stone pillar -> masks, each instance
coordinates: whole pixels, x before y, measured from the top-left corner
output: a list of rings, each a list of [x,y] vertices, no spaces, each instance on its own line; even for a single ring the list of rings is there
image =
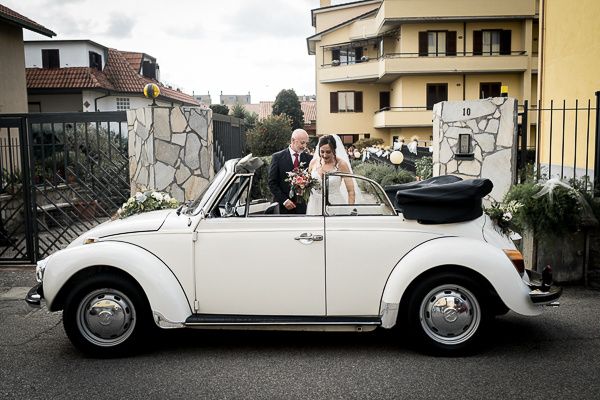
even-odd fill
[[[180,201],[194,200],[207,185],[214,174],[213,147],[212,110],[195,107],[147,107],[127,111],[129,142],[129,160],[131,187],[131,194],[141,190],[150,189],[164,191]]]
[[[448,101],[439,103],[434,106],[433,137],[433,176],[449,174],[459,176],[464,179],[481,178],[488,178],[494,183],[494,190],[489,194],[490,200],[501,201],[511,186],[516,176],[517,102],[512,98],[490,98],[490,99],[467,101]],[[459,135],[465,133],[471,135],[472,157],[457,156]]]

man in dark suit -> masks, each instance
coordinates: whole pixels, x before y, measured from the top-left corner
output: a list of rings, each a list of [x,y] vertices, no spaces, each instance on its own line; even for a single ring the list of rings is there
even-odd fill
[[[308,168],[312,156],[305,152],[309,138],[307,132],[302,129],[295,129],[292,134],[289,147],[272,155],[271,163],[269,171],[269,187],[275,199],[279,204],[280,214],[306,214],[306,203],[296,203],[294,198],[290,198],[289,194],[290,190],[290,184],[284,180],[288,177],[287,172],[291,171],[296,167]]]

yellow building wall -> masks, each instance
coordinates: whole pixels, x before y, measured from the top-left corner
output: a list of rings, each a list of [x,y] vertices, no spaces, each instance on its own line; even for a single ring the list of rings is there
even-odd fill
[[[462,85],[462,75],[420,75],[418,76],[406,76],[402,78],[402,84],[404,104],[405,107],[412,106],[417,107],[426,106],[427,102],[427,83],[448,83],[448,100],[462,100]]]
[[[25,61],[22,28],[0,22],[0,109],[0,113],[24,113],[28,112],[25,70]]]
[[[455,0],[451,1],[445,0],[385,0],[379,13],[378,17],[392,18],[397,17],[415,18],[448,17],[465,17],[472,16],[483,17],[512,16],[535,15],[535,0]]]
[[[508,86],[508,96],[516,98],[521,105],[523,101],[522,91],[523,79],[523,73],[515,73],[513,74],[474,74],[466,75],[466,81],[465,100],[472,100],[481,98],[479,91],[480,89],[480,83],[487,82],[499,82],[503,85]]]
[[[375,4],[359,5],[353,7],[338,9],[332,9],[325,11],[316,13],[316,32],[322,32],[343,22],[378,8],[380,3],[373,3]]]
[[[579,107],[587,107],[587,102],[591,98],[591,108],[595,107],[595,91],[600,90],[600,76],[598,65],[600,58],[600,46],[597,39],[600,35],[600,0],[579,0],[575,1],[561,0],[544,0],[541,4],[541,35],[542,47],[540,56],[539,91],[543,108],[549,108],[552,99],[555,107],[562,107],[562,101],[567,100],[567,107],[573,108],[579,99]],[[546,111],[542,113],[540,128],[540,160],[543,165],[550,162],[555,165],[562,163],[564,146],[564,164],[573,166],[577,154],[576,167],[585,171],[585,154],[589,145],[589,156],[588,169],[594,169],[594,148],[595,116],[593,110],[590,120],[590,143],[586,141],[587,129],[587,109],[577,112],[578,123],[577,134],[577,149],[575,149],[575,111],[566,111],[565,116],[565,139],[562,138],[562,111],[553,113],[552,128],[552,142],[550,142],[550,112]],[[553,167],[552,175],[560,171]],[[552,155],[548,150],[552,146]]]

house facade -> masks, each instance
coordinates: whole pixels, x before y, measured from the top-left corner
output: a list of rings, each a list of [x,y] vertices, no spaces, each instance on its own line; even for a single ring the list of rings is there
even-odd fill
[[[517,98],[519,103],[537,98],[537,63],[538,13],[536,0],[506,0],[501,2],[490,0],[457,0],[450,2],[443,0],[367,0],[335,5],[323,0],[320,7],[311,11],[312,20],[316,33],[307,39],[308,52],[315,57],[318,126],[317,134],[339,133],[348,143],[366,137],[382,138],[387,145],[396,140],[417,138],[421,145],[428,145],[432,135],[432,104],[447,100],[468,100],[506,95]]]
[[[555,176],[560,172],[567,177],[588,175],[593,177],[593,170],[600,170],[600,165],[595,148],[599,139],[596,126],[597,121],[595,92],[600,91],[600,75],[597,70],[600,59],[600,47],[595,40],[600,34],[600,26],[597,21],[600,11],[600,3],[596,0],[579,0],[575,2],[564,0],[540,0],[540,52],[539,95],[541,108],[545,109],[540,116],[539,160],[542,166],[553,165],[551,175]],[[568,111],[562,114],[563,100]],[[561,163],[569,167],[561,168]],[[556,110],[550,113],[551,106]],[[591,113],[587,108],[591,104]],[[576,105],[580,110],[574,111]]]
[[[157,100],[157,104],[164,106],[191,105],[196,106],[201,104],[191,96],[161,84],[159,66],[155,58],[144,53],[115,50],[89,40],[64,40],[60,41],[25,41],[25,58],[29,112],[73,112],[118,111],[140,108],[149,105],[150,101],[143,96],[143,87],[150,82],[158,85],[161,93]]]
[[[0,4],[0,47],[1,51],[0,62],[0,108],[0,114],[13,113],[23,113],[27,112],[27,98],[25,68],[24,46],[23,41],[23,29],[27,29],[40,34],[50,37],[55,36],[55,33],[41,25],[18,13]]]

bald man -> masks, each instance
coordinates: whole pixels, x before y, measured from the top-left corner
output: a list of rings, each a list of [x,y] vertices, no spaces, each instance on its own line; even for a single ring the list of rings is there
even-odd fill
[[[290,186],[285,180],[287,177],[287,172],[292,171],[295,165],[302,165],[303,168],[307,168],[312,158],[312,156],[305,152],[309,139],[307,132],[302,129],[297,129],[292,132],[290,144],[288,148],[273,154],[269,171],[269,188],[274,197],[274,201],[278,201],[281,214],[306,214],[306,203],[298,204],[289,196]]]

